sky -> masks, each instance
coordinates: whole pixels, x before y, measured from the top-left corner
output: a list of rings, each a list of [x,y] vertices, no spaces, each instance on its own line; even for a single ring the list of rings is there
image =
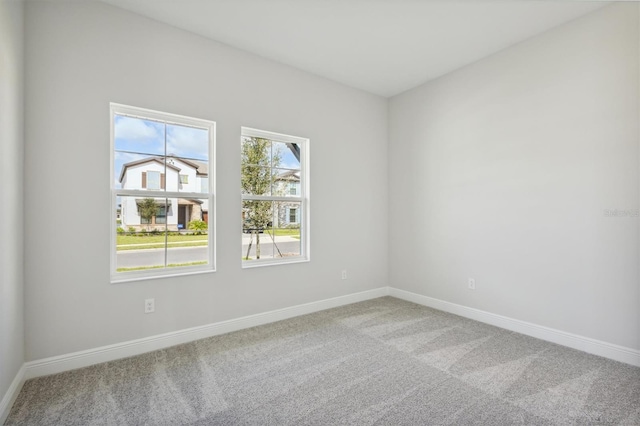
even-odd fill
[[[172,124],[167,124],[154,121],[120,115],[116,114],[114,118],[114,173],[115,187],[120,189],[121,185],[118,180],[121,173],[123,164],[149,157],[169,155],[205,162],[209,161],[209,147],[208,130],[204,129]],[[280,168],[300,170],[300,164],[286,144],[279,142],[273,142],[272,149],[280,151],[281,160],[279,166]],[[165,128],[166,130],[166,150],[165,147]]]
[[[114,120],[114,177],[116,181],[116,188],[121,187],[118,181],[123,164],[152,156],[173,155],[184,158],[205,162],[209,162],[209,145],[208,130],[172,124],[166,124],[137,118],[115,115]],[[165,147],[165,127],[166,129],[166,150]]]

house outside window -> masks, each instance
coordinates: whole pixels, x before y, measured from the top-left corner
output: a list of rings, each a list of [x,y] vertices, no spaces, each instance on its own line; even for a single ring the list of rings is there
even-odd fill
[[[242,246],[243,267],[249,267],[305,261],[309,261],[309,139],[243,127],[241,133]]]
[[[214,271],[214,233],[212,217],[215,212],[214,183],[210,169],[214,164],[215,122],[117,104],[111,104],[112,186],[111,192],[114,217],[112,221],[111,280],[117,282],[165,276]],[[188,250],[181,249],[188,239]],[[119,209],[119,219],[116,224],[115,215]]]

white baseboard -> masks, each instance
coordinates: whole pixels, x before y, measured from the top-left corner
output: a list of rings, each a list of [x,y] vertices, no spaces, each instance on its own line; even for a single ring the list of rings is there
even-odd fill
[[[640,367],[640,351],[625,347],[570,333],[511,318],[464,306],[390,287],[389,295],[398,298],[485,323],[509,330],[582,351]]]
[[[23,364],[16,375],[9,388],[0,402],[0,424],[4,424],[17,397],[24,383],[25,379],[25,365]]]
[[[388,295],[389,287],[384,287],[376,289],[352,294],[248,316],[144,338],[73,353],[27,362],[24,376],[26,380],[37,377],[58,373],[144,353],[177,345],[209,337],[278,321],[331,308],[376,298]]]
[[[206,325],[68,354],[27,362],[20,371],[10,389],[2,400],[0,414],[7,413],[24,380],[62,372],[128,357],[189,342],[196,340],[282,320],[323,310],[389,295],[401,299],[409,301],[520,333],[636,366],[640,366],[640,351],[499,315],[421,295],[391,287],[382,287],[376,289],[290,307]]]

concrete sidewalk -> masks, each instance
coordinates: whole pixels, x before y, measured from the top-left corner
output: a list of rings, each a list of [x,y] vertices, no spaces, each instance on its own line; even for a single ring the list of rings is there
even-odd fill
[[[300,242],[300,238],[294,238],[290,236],[274,236],[275,243],[294,242]],[[255,235],[242,233],[242,245],[248,245],[253,236],[253,245],[256,241]],[[270,243],[273,241],[270,234],[264,233],[260,235],[260,240],[261,244],[266,243]]]

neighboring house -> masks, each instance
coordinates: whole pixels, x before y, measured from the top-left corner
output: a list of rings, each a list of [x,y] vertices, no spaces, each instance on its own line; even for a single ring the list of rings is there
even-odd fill
[[[301,218],[300,202],[294,202],[278,201],[274,203],[277,210],[276,218],[274,223],[272,223],[273,227],[299,227]],[[300,185],[300,170],[291,170],[280,174],[275,179],[275,191],[278,196],[299,196],[301,188]],[[245,228],[251,228],[250,224],[246,223],[247,213],[243,210],[242,218]]]
[[[173,192],[201,192],[206,193],[208,184],[208,169],[207,164],[192,160],[170,156],[167,159],[166,170],[163,157],[150,157],[124,164],[119,177],[122,189],[134,189],[165,190]],[[208,201],[205,194],[202,199],[171,198],[163,199],[155,198],[159,206],[158,214],[149,220],[141,217],[139,207],[144,197],[122,197],[121,208],[122,227],[126,229],[132,227],[138,230],[147,229],[162,228],[166,225],[168,229],[173,231],[187,229],[190,221],[197,220],[208,221]]]
[[[277,217],[277,223],[273,225],[276,227],[288,227],[299,226],[300,222],[300,207],[299,203],[278,202],[277,205],[278,212]],[[280,174],[276,178],[276,190],[284,196],[300,196],[300,170],[291,170]]]

